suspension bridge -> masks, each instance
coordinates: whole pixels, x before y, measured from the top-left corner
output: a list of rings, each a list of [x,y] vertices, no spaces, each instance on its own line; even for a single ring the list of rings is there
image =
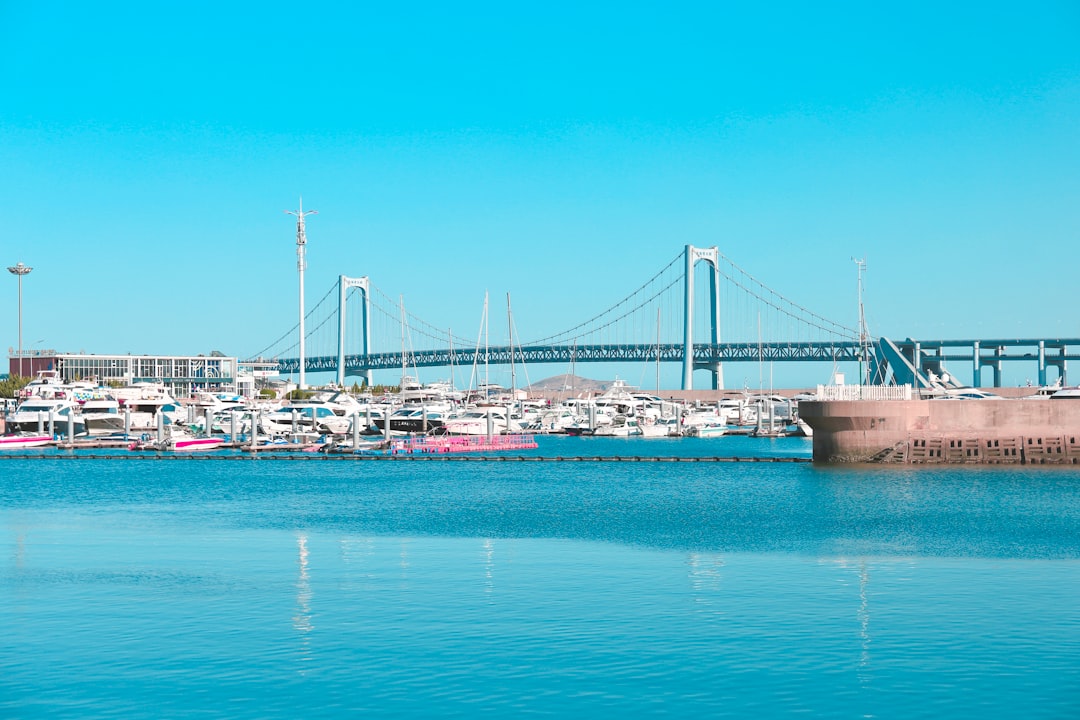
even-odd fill
[[[417,368],[518,367],[547,364],[573,367],[577,363],[663,363],[681,365],[682,389],[693,390],[695,372],[705,371],[710,389],[724,389],[724,365],[738,363],[802,363],[857,364],[860,382],[926,385],[948,375],[944,362],[970,363],[974,386],[981,384],[983,368],[992,370],[994,386],[1002,385],[1002,365],[1011,361],[1035,362],[1040,385],[1048,384],[1051,375],[1064,381],[1067,360],[1080,358],[1080,339],[892,340],[868,336],[860,305],[859,328],[830,320],[770,288],[713,248],[687,246],[658,272],[606,309],[563,331],[532,339],[516,338],[512,320],[508,342],[492,345],[482,336],[466,338],[441,329],[405,310],[403,299],[394,300],[367,277],[340,277],[310,310],[301,309],[300,322],[252,357],[274,361],[282,374],[317,373],[334,373],[340,386],[351,376],[372,385],[375,371],[399,371],[405,374]]]

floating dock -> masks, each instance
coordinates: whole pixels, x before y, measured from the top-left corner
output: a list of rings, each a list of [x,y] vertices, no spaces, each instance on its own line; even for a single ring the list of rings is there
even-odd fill
[[[418,435],[391,440],[388,448],[381,450],[361,450],[360,453],[375,454],[406,455],[486,452],[529,449],[536,449],[538,445],[533,435],[510,434],[488,436],[448,435],[438,436]]]

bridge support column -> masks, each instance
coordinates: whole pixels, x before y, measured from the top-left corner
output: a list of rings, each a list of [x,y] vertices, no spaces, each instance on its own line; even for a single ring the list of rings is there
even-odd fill
[[[1047,385],[1046,361],[1045,352],[1045,341],[1040,340],[1038,344],[1038,383],[1041,388]]]
[[[720,342],[719,253],[717,246],[705,249],[687,245],[685,251],[685,272],[684,285],[685,291],[684,314],[684,356],[682,390],[693,390],[693,371],[699,366],[695,364],[693,334],[694,290],[694,267],[698,261],[707,261],[712,267],[710,278],[710,338],[713,348]],[[711,371],[713,389],[723,389],[722,364],[718,361],[710,361],[700,366]]]
[[[339,279],[339,303],[338,356],[337,381],[339,386],[344,387],[344,382],[346,366],[345,357],[346,321],[346,293],[348,288],[357,287],[361,289],[363,294],[362,315],[362,353],[366,358],[370,352],[370,342],[369,309],[370,303],[369,280],[367,276],[359,278],[351,278],[341,275]],[[372,387],[372,371],[369,369],[363,372],[368,387]]]
[[[972,386],[977,388],[981,387],[981,371],[980,342],[976,340],[973,345],[973,374]]]
[[[915,378],[913,382],[913,388],[921,388],[926,386],[921,379],[923,372],[921,343],[916,340],[913,344],[912,364],[915,369]]]

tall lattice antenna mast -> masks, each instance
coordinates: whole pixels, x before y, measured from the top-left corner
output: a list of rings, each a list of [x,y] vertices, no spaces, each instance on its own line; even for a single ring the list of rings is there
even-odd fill
[[[865,257],[861,259],[852,258],[858,269],[858,315],[860,380],[860,384],[868,384],[869,369],[869,337],[866,322],[863,298],[863,274],[866,268],[866,262]]]
[[[284,211],[297,217],[297,263],[299,278],[299,378],[298,385],[299,389],[305,389],[305,317],[304,294],[304,272],[306,268],[305,250],[306,246],[305,217],[309,215],[318,214],[316,210],[303,211],[302,200],[301,196],[299,211]]]

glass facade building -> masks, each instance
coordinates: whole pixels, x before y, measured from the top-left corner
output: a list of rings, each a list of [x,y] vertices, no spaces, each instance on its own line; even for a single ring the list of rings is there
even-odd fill
[[[198,392],[238,392],[239,361],[236,357],[184,356],[152,356],[57,354],[47,358],[49,367],[42,368],[44,357],[33,358],[35,370],[55,370],[64,381],[95,379],[101,383],[119,382],[125,384],[140,382],[162,383],[178,398],[189,397]]]

